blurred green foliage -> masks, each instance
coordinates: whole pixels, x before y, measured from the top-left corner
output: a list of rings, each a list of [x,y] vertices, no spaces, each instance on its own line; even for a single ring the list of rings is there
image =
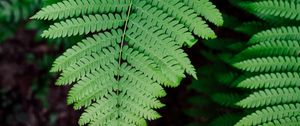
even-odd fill
[[[41,7],[41,0],[1,0],[0,3],[0,27],[1,31],[0,38],[0,43],[5,41],[8,38],[12,37],[16,31],[17,30],[28,21],[29,17],[33,15],[36,11],[38,9]]]

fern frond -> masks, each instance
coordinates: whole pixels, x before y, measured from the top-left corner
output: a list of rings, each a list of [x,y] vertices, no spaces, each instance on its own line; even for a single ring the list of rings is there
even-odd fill
[[[298,117],[300,114],[300,104],[283,104],[285,105],[280,105],[266,108],[261,110],[257,110],[257,111],[245,117],[235,124],[235,126],[255,125],[260,125],[266,123],[273,122],[277,120],[288,118]]]
[[[230,85],[225,85],[224,89],[241,94],[249,94],[245,97],[242,98],[229,107],[234,108],[238,107],[244,110],[242,118],[234,126],[260,126],[299,125],[300,109],[300,91],[299,87],[300,79],[300,61],[299,56],[300,50],[299,39],[300,31],[299,29],[300,11],[299,12],[300,4],[298,0],[230,0],[232,4],[243,9],[261,19],[260,22],[247,22],[234,29],[236,31],[247,35],[252,36],[246,46],[239,46],[241,50],[226,50],[211,48],[213,53],[217,53],[225,62],[224,66],[228,64],[238,69],[229,69],[229,72],[235,71],[237,74],[241,74],[239,78],[234,79]],[[219,95],[218,97],[214,98],[214,102],[219,103],[224,103],[229,102],[235,98],[226,98],[229,94],[229,93],[221,95],[217,93],[209,93],[210,96]],[[214,78],[206,81],[211,83],[215,83]],[[219,123],[216,125],[222,125],[227,124],[224,122],[223,123]],[[236,55],[234,51],[240,52]],[[215,72],[220,74],[220,70]],[[223,106],[228,106],[228,104],[223,104]],[[224,44],[223,48],[228,46]],[[221,61],[215,60],[214,62],[219,62]],[[223,90],[222,86],[219,90]]]
[[[293,103],[300,102],[300,90],[297,86],[297,88],[286,88],[268,89],[264,90],[255,92],[249,95],[249,96],[242,100],[237,103],[235,104],[244,108],[255,108],[259,107],[275,105],[280,104]]]
[[[120,29],[118,30],[112,30],[111,33],[109,32],[100,33],[96,35],[94,35],[83,40],[76,45],[69,49],[62,55],[58,58],[56,59],[51,70],[53,72],[57,72],[63,70],[64,70],[68,67],[73,63],[79,60],[85,56],[91,55],[92,53],[96,53],[102,50],[103,48],[108,47],[114,43],[120,42],[121,40],[122,31]]]
[[[224,25],[223,24],[224,22],[222,16],[220,12],[213,3],[212,3],[208,0],[183,0],[185,4],[190,6],[190,7],[194,9],[197,14],[204,17],[207,20],[213,23],[218,26]]]
[[[82,125],[86,124],[90,122],[96,123],[97,119],[106,120],[102,123],[106,123],[108,122],[106,121],[110,119],[108,118],[112,118],[117,116],[117,113],[114,113],[114,110],[117,109],[116,107],[118,103],[117,99],[118,99],[119,96],[117,95],[107,95],[106,98],[102,98],[97,100],[98,102],[99,103],[95,103],[84,111],[87,111],[81,115],[83,116],[80,117],[79,124]],[[105,124],[101,124],[103,125]]]
[[[300,124],[300,117],[298,116],[296,117],[290,117],[282,119],[276,120],[275,120],[272,122],[270,122],[262,124],[262,126],[277,126],[281,125],[294,126],[299,126]]]
[[[286,57],[278,56],[280,57],[275,57],[257,58],[245,60],[237,63],[234,63],[233,66],[237,68],[245,71],[254,72],[296,72],[300,70],[300,58],[298,57],[292,57],[284,56]]]
[[[104,97],[102,96],[108,93],[106,92],[113,90],[108,88],[111,88],[111,84],[115,84],[118,82],[114,79],[112,79],[115,72],[116,74],[117,70],[117,67],[114,68],[109,68],[111,69],[106,68],[104,69],[100,69],[96,71],[92,71],[92,72],[86,75],[86,77],[83,77],[77,84],[72,87],[69,93],[68,99],[67,100],[68,104],[71,104],[76,103],[75,106],[76,109],[78,109],[82,106],[88,106],[91,104],[92,100],[96,100],[98,98]],[[102,78],[106,78],[104,79],[102,81]],[[94,96],[97,95],[97,97]]]
[[[187,26],[191,32],[193,32],[200,37],[207,39],[210,38],[215,38],[216,36],[214,32],[208,26],[205,21],[195,13],[194,10],[190,9],[189,7],[184,5],[184,3],[179,0],[146,0],[154,6],[157,6],[168,13],[168,14],[172,16]],[[194,23],[197,22],[197,24]]]
[[[122,94],[118,95],[114,93],[111,95],[105,96],[108,98],[103,98],[97,101],[99,102],[95,103],[89,108],[86,111],[80,118],[79,123],[80,125],[84,125],[88,123],[91,125],[118,125],[123,126],[130,125],[128,126],[135,125],[146,125],[146,123],[144,119],[138,116],[141,115],[148,115],[147,118],[154,119],[152,118],[157,118],[161,117],[155,112],[150,110],[145,110],[141,113],[136,113],[136,111],[132,111],[137,109],[134,109],[138,107],[138,106],[134,104],[130,103],[131,99],[127,97],[121,97],[126,95]],[[119,98],[123,98],[130,101],[126,101],[119,106],[121,107],[116,107],[118,103],[117,99],[121,99]],[[118,114],[116,110],[122,111],[127,113],[122,113]],[[116,117],[120,114],[121,118]]]
[[[143,92],[148,93],[150,96],[155,97],[159,97],[157,98],[163,97],[167,94],[166,93],[162,87],[161,88],[160,84],[144,75],[141,71],[138,71],[135,69],[126,65],[127,64],[123,64],[122,67],[124,69],[119,69],[121,70],[120,73],[123,77],[127,78],[127,79],[132,81],[132,86],[134,87],[138,86],[138,83],[143,84],[144,87],[140,86],[141,89],[143,89]],[[126,87],[123,88],[132,88],[128,86]]]
[[[82,18],[78,18],[74,19],[74,18],[59,22],[52,25],[51,25],[49,29],[43,32],[42,37],[50,38],[67,37],[86,34],[93,32],[97,32],[102,31],[109,29],[115,29],[123,25],[124,25],[126,16],[125,14],[120,15],[118,14],[111,14],[105,15],[107,14],[100,15],[96,14],[96,15],[83,16]]]
[[[300,28],[295,26],[288,27],[286,26],[282,26],[284,27],[274,28],[260,32],[256,34],[249,40],[248,44],[255,44],[260,43],[266,41],[286,40],[292,40],[299,41],[300,39],[299,34],[300,36]]]
[[[149,77],[153,79],[166,86],[174,87],[178,86],[182,78],[183,77],[177,76],[171,76],[167,75],[170,73],[165,73],[164,69],[161,70],[157,64],[152,60],[148,57],[147,57],[143,54],[139,53],[139,52],[125,46],[124,50],[123,48],[123,53],[122,58],[127,60],[127,62],[137,68]],[[164,67],[166,67],[165,65]]]
[[[195,44],[197,40],[195,38],[189,31],[188,33],[188,28],[185,28],[183,24],[179,24],[179,21],[175,20],[173,17],[169,17],[168,14],[164,13],[163,11],[158,9],[157,7],[153,7],[149,5],[145,2],[139,2],[135,4],[135,8],[138,16],[142,18],[146,18],[144,19],[151,22],[154,22],[150,24],[160,27],[161,27],[162,30],[167,31],[165,32],[175,40],[177,40],[178,45],[183,46],[181,45],[186,44],[189,46],[191,46]]]
[[[130,1],[124,0],[115,1],[99,0],[66,0],[47,6],[32,17],[33,19],[52,20],[60,20],[55,23],[41,35],[46,38],[53,38],[83,35],[87,36],[92,35],[92,37],[87,37],[67,51],[55,61],[52,70],[54,72],[63,72],[56,83],[60,85],[74,84],[70,91],[68,98],[68,104],[74,104],[75,109],[85,108],[85,111],[80,118],[79,125],[100,125],[125,126],[146,125],[146,120],[160,119],[160,115],[154,110],[165,106],[157,99],[166,95],[161,85],[168,87],[177,87],[185,76],[185,72],[197,78],[195,70],[183,49],[180,48],[184,45],[192,46],[197,42],[196,35],[205,39],[215,37],[215,33],[210,29],[206,23],[199,15],[209,19],[207,10],[198,14],[199,10],[195,11],[195,5],[200,3],[180,0],[172,1],[170,0],[166,1],[158,0],[148,1],[134,0]],[[206,1],[206,4],[200,6],[207,6],[215,15],[220,14],[210,2]],[[219,20],[214,23],[221,24],[221,19],[216,16]]]
[[[299,9],[300,3],[299,5],[298,1],[290,0],[263,0],[265,1],[245,2],[239,2],[239,6],[252,13],[264,19],[264,17],[269,16],[273,16],[277,18],[283,18],[297,21],[300,20],[300,13]]]
[[[83,58],[76,62],[75,62],[65,69],[60,77],[57,82],[57,84],[62,85],[67,84],[71,84],[71,83],[80,79],[85,75],[93,70],[96,70],[106,66],[107,65],[111,63],[113,63],[117,64],[116,60],[118,56],[117,49],[111,48],[107,49],[105,49],[99,53],[94,53],[89,56]]]
[[[120,12],[126,12],[128,9],[129,5],[129,1],[125,0],[112,1],[102,0],[65,0],[61,2],[60,2],[47,6],[37,13],[37,14],[32,17],[32,19],[49,20],[53,20],[60,19],[58,20],[65,19],[71,17],[76,17],[82,15],[99,13]]]
[[[274,88],[293,87],[299,87],[300,85],[300,76],[299,74],[295,72],[296,73],[287,72],[289,73],[269,73],[255,76],[247,78],[241,81],[236,84],[237,87],[242,88],[255,89]]]
[[[176,62],[176,64],[180,64],[181,68],[179,68],[181,71],[185,69],[187,73],[194,76],[196,78],[195,68],[191,65],[191,61],[187,58],[187,56],[184,52],[176,43],[171,37],[161,34],[165,31],[160,30],[159,27],[154,27],[148,24],[144,21],[137,17],[135,17],[129,22],[128,27],[131,29],[126,33],[128,33],[126,36],[129,43],[128,44],[132,45],[136,48],[140,49],[140,51],[144,51],[149,56],[153,55],[152,58],[161,60],[163,63],[164,58],[168,56],[169,60],[173,59],[172,62]],[[154,45],[160,45],[160,47],[158,48],[152,48],[156,46]],[[147,33],[145,34],[139,34],[141,33]],[[183,77],[185,76],[183,75],[179,75]],[[178,69],[177,67],[173,69]]]
[[[155,61],[156,61],[163,73],[164,73],[167,71],[169,71],[168,75],[165,76],[175,77],[182,78],[186,76],[182,73],[184,73],[184,69],[183,69],[177,65],[175,64],[177,64],[173,59],[173,58],[168,56],[164,51],[164,50],[159,51],[159,49],[151,48],[155,45],[150,45],[156,43],[148,43],[150,44],[146,43],[148,42],[140,43],[143,39],[143,37],[138,35],[132,36],[130,34],[127,34],[128,41],[130,44],[133,43],[135,48],[140,48],[138,49],[143,50],[146,55],[150,55],[148,56]],[[143,45],[144,44],[146,45]]]
[[[275,41],[270,41],[262,42],[260,43],[249,47],[237,55],[236,58],[241,59],[257,58],[261,57],[284,56],[298,56],[300,52],[300,42],[298,41],[286,41],[280,40],[282,41],[277,40]]]

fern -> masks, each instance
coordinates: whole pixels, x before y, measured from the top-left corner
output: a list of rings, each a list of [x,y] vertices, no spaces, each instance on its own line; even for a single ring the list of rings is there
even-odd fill
[[[84,107],[85,111],[79,119],[79,125],[122,125],[126,126],[131,125],[146,125],[146,120],[153,120],[161,117],[155,110],[164,106],[157,98],[167,95],[161,86],[176,87],[185,76],[185,72],[196,78],[195,70],[186,54],[181,47],[185,45],[189,47],[193,46],[197,41],[196,36],[206,39],[216,37],[215,33],[209,27],[203,18],[219,26],[223,23],[221,15],[212,3],[207,0],[122,0],[115,1],[99,0],[66,0],[45,7],[32,17],[34,19],[58,21],[43,32],[42,36],[46,38],[57,38],[81,35],[92,36],[84,39],[76,45],[69,49],[54,62],[51,72],[63,72],[57,82],[58,85],[65,85],[74,84],[69,93],[68,100],[68,104],[74,104],[74,109],[80,109]]]
[[[93,32],[97,32],[105,30],[112,28],[115,29],[121,26],[122,26],[126,19],[124,18],[126,18],[125,14],[121,15],[117,14],[111,14],[105,15],[107,14],[100,15],[96,14],[96,15],[83,16],[82,18],[71,19],[57,23],[51,26],[48,30],[43,32],[42,36],[48,38],[68,37],[77,35],[86,34]]]
[[[299,19],[298,2],[294,0],[263,0],[259,1],[238,1],[236,5],[266,21],[266,23],[271,23],[273,28],[256,33],[250,39],[248,43],[248,47],[234,57],[231,64],[236,68],[246,73],[251,73],[248,75],[237,79],[234,84],[237,88],[252,89],[249,95],[235,104],[242,108],[247,109],[252,109],[257,111],[251,114],[248,114],[235,124],[238,126],[245,125],[295,125],[299,115],[299,87],[298,83],[299,61],[299,30],[297,25],[295,25]]]
[[[300,118],[299,116],[297,117],[290,117],[282,119],[276,120],[274,122],[270,122],[262,124],[264,126],[270,126],[283,125],[296,126],[300,125]]]
[[[286,19],[294,21],[296,21],[300,20],[299,5],[300,7],[300,5],[297,0],[261,0],[263,1],[258,1],[248,2],[250,1],[237,2],[239,7],[240,7],[257,16],[268,21],[273,22],[272,19],[286,20]]]
[[[287,27],[289,26],[282,26],[284,27],[274,28],[260,32],[256,34],[250,39],[248,43],[250,44],[254,44],[266,41],[284,40],[293,40],[297,41],[300,40],[299,36],[300,32],[300,31],[299,27],[293,26]]]
[[[285,105],[280,105],[266,108],[261,110],[257,110],[257,111],[245,117],[235,124],[235,126],[254,125],[260,125],[265,123],[269,123],[273,121],[289,118],[294,118],[299,116],[300,112],[300,104],[283,104]]]
[[[261,58],[249,59],[233,64],[235,67],[246,71],[253,72],[296,72],[300,70],[300,58],[298,57],[290,57],[286,56],[284,57],[280,56],[278,57],[269,57]]]
[[[224,22],[222,18],[222,16],[218,9],[216,9],[216,6],[212,4],[209,0],[183,0],[185,4],[186,4],[192,7],[198,15],[202,15],[204,18],[218,26],[221,26]]]
[[[299,87],[300,81],[300,76],[297,72],[293,73],[289,72],[287,73],[271,73],[263,74],[255,76],[250,77],[242,80],[243,81],[236,82],[236,87],[250,89],[259,89],[270,88],[274,88],[293,87]]]
[[[210,58],[212,63],[226,67],[213,70],[214,66],[210,66],[214,74],[209,73],[204,74],[206,83],[198,83],[205,85],[211,84],[212,92],[205,92],[199,89],[200,92],[212,96],[213,101],[210,105],[219,104],[222,111],[211,110],[213,114],[216,111],[225,115],[229,113],[238,114],[238,118],[224,117],[228,120],[224,121],[223,116],[212,121],[214,125],[227,125],[226,122],[230,122],[231,125],[240,126],[268,126],[291,125],[299,125],[300,95],[299,84],[299,60],[299,39],[299,2],[295,0],[230,0],[231,3],[257,17],[257,20],[246,21],[246,23],[237,22],[230,25],[226,31],[232,36],[232,41],[227,42],[225,38],[219,38],[211,41],[214,43],[205,43],[212,50],[202,53],[202,56]],[[224,70],[234,76],[223,75]],[[243,40],[250,38],[247,43],[243,43]],[[229,97],[233,94],[238,97]],[[241,39],[235,40],[238,36]],[[220,79],[226,81],[217,81]],[[212,116],[206,117],[210,119]],[[228,80],[221,78],[228,78]]]
[[[280,88],[276,89],[268,89],[261,91],[254,92],[244,99],[236,103],[237,105],[242,107],[245,108],[255,108],[259,107],[268,106],[279,104],[290,103],[296,102],[300,102],[299,95],[300,97],[300,92],[299,88]]]
[[[123,0],[117,2],[101,0],[91,0],[87,1],[77,0],[68,0],[66,1],[58,2],[58,3],[50,5],[45,7],[35,15],[31,18],[37,19],[52,20],[61,19],[65,19],[71,17],[84,15],[89,14],[105,13],[114,12],[124,12],[128,9],[129,5],[129,1]]]
[[[243,59],[256,58],[270,56],[298,56],[299,54],[300,46],[298,41],[281,41],[277,40],[275,41],[268,41],[257,44],[250,47],[249,47],[243,51],[237,56],[235,56],[240,58],[240,60]]]

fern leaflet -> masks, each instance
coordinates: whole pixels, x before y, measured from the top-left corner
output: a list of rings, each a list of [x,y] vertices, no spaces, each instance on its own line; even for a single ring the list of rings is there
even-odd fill
[[[237,105],[242,107],[245,108],[255,108],[259,107],[268,106],[279,104],[290,103],[299,103],[300,101],[300,89],[298,88],[280,88],[276,89],[268,89],[261,91],[254,92],[244,99],[236,103]]]
[[[286,56],[284,57],[280,56],[278,57],[271,57],[261,58],[249,59],[236,63],[233,64],[235,67],[246,71],[253,72],[288,72],[288,71],[292,72],[296,72],[300,70],[300,58],[298,57],[290,57]]]
[[[300,39],[299,37],[300,33],[300,28],[295,26],[291,27],[283,26],[284,27],[274,28],[260,32],[256,34],[250,39],[248,43],[250,44],[254,44],[266,41],[284,40],[294,40],[299,41]]]
[[[300,114],[300,104],[283,104],[285,105],[280,105],[266,108],[261,110],[257,110],[257,111],[245,117],[235,124],[235,126],[254,125],[260,125],[266,123],[268,123],[283,119],[290,118],[294,118],[299,116]]]
[[[293,73],[291,72],[287,72],[289,73],[271,73],[263,74],[255,76],[249,77],[240,81],[234,83],[238,83],[235,85],[240,88],[257,89],[271,88],[275,88],[292,87],[300,87],[300,76],[297,72]]]

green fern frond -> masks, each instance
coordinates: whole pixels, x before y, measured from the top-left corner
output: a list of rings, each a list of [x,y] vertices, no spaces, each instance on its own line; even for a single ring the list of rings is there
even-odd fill
[[[127,0],[110,1],[104,0],[87,0],[89,1],[83,0],[65,0],[45,7],[35,15],[31,18],[33,19],[48,20],[55,20],[60,19],[58,20],[65,19],[71,17],[89,14],[105,13],[120,12],[126,12],[128,9],[129,5],[129,1]]]
[[[247,78],[238,82],[236,85],[236,87],[242,88],[253,89],[258,89],[270,88],[274,88],[293,87],[299,87],[300,85],[300,76],[299,74],[295,72],[296,73],[287,72],[289,73],[269,73],[255,76]]]
[[[264,1],[260,1],[248,2],[250,1],[243,2],[239,2],[239,4],[238,5],[246,10],[251,13],[257,15],[257,16],[262,18],[263,19],[267,19],[264,17],[272,16],[277,18],[281,18],[298,21],[299,19],[300,21],[300,14],[299,9],[300,3],[299,5],[298,1],[292,0],[262,0]]]
[[[167,14],[163,11],[156,7],[154,7],[150,5],[143,1],[141,2],[137,2],[135,5],[135,9],[136,13],[140,18],[144,18],[145,20],[153,22],[151,24],[159,27],[167,33],[167,35],[171,36],[174,40],[177,40],[178,44],[178,45],[182,46],[184,44],[188,45],[190,47],[196,43],[197,41],[193,35],[190,33],[194,31],[189,32],[188,29],[188,27],[184,27],[184,25],[183,24],[179,24],[180,21],[176,20],[173,16],[168,16],[171,14]]]
[[[99,92],[103,91],[102,95],[108,93],[105,91],[109,89],[110,87],[111,89],[111,83],[113,83],[114,84],[118,82],[114,79],[112,79],[113,75],[117,72],[117,68],[108,70],[108,68],[105,68],[105,71],[104,69],[100,69],[97,71],[93,71],[85,76],[75,85],[71,88],[67,101],[68,101],[68,104],[77,103],[75,104],[79,107],[74,107],[78,109],[82,106],[88,106],[91,104],[91,100],[82,100],[84,99],[88,99],[90,98],[95,99],[94,96],[97,95],[98,95],[98,99],[101,96]],[[106,78],[103,80],[101,80],[101,78]],[[87,101],[88,102],[83,102],[83,101]]]
[[[181,48],[177,45],[175,41],[171,39],[166,36],[160,36],[164,32],[158,28],[152,27],[144,21],[138,18],[135,18],[129,22],[128,26],[130,29],[127,33],[127,38],[128,44],[133,46],[141,51],[142,51],[152,58],[158,60],[161,64],[166,65],[170,63],[168,62],[172,62],[180,65],[181,66],[173,69],[179,69],[177,70],[182,72],[182,71],[186,70],[186,72],[192,75],[196,78],[196,75],[195,70],[187,56]],[[160,45],[161,49],[156,49],[151,47],[156,46],[156,45]],[[176,76],[184,77],[183,73],[182,75],[178,75]],[[164,60],[167,56],[169,61]],[[145,34],[139,34],[141,33],[147,33]],[[148,39],[143,39],[145,38],[150,38]],[[169,54],[165,53],[168,52]]]
[[[204,55],[209,54],[214,64],[225,66],[229,65],[226,72],[240,74],[237,76],[226,76],[222,75],[223,70],[214,70],[215,74],[207,73],[205,75],[212,78],[205,78],[205,85],[211,84],[216,91],[208,93],[198,89],[201,93],[205,93],[212,97],[214,103],[219,103],[223,106],[228,107],[224,113],[232,113],[239,112],[239,108],[244,111],[240,117],[234,122],[236,126],[284,126],[291,125],[298,126],[300,114],[300,91],[299,87],[300,81],[300,61],[299,57],[300,51],[300,32],[299,27],[300,13],[299,9],[300,5],[299,1],[295,0],[230,0],[231,3],[258,17],[258,21],[242,23],[235,21],[237,23],[228,28],[236,28],[232,30],[251,36],[252,36],[246,45],[242,43],[234,50],[228,50],[229,43],[223,44],[224,39],[218,40],[213,43],[207,44],[210,49],[208,53],[203,53]],[[215,81],[219,79],[211,75],[218,75],[225,78],[228,77],[227,85]],[[226,122],[232,122],[231,117],[220,123],[215,123],[215,125],[226,125]],[[231,101],[237,98],[228,97],[232,94],[243,94],[236,101]],[[241,36],[241,39],[248,38],[245,36]],[[220,56],[215,59],[214,54]],[[229,35],[239,36],[231,33]],[[224,94],[219,92],[230,92]],[[242,97],[244,93],[248,96]],[[222,58],[224,62],[218,60]]]
[[[290,117],[282,119],[276,120],[275,120],[272,122],[270,122],[262,124],[262,126],[277,126],[281,125],[280,126],[284,125],[291,126],[299,126],[300,124],[300,117],[298,116],[296,117]]]
[[[56,72],[62,72],[57,82],[58,85],[63,85],[74,84],[70,91],[68,98],[68,104],[74,104],[75,109],[85,108],[85,111],[80,118],[79,125],[111,125],[115,126],[126,125],[146,125],[146,120],[151,120],[159,118],[161,116],[154,110],[165,106],[157,99],[166,95],[161,85],[168,87],[177,87],[185,76],[185,73],[197,77],[195,70],[187,55],[181,47],[184,45],[191,47],[197,42],[196,36],[204,38],[214,38],[215,34],[208,26],[201,16],[218,25],[222,25],[222,19],[219,12],[209,1],[183,0],[148,0],[144,1],[140,0],[134,0],[130,1],[126,0],[111,1],[103,0],[65,0],[45,7],[34,16],[33,19],[52,20],[59,20],[41,35],[46,38],[54,38],[67,37],[81,35],[92,36],[84,39],[76,45],[69,49],[55,61],[51,71]],[[198,5],[202,6],[205,11],[199,11]],[[208,13],[212,10],[212,14]]]
[[[133,104],[134,102],[130,97],[126,97],[126,95],[124,94],[117,94],[113,93],[113,94],[106,96],[108,98],[103,98],[98,100],[98,102],[93,104],[92,106],[88,108],[84,114],[80,117],[79,123],[80,125],[84,125],[89,123],[89,125],[109,125],[114,126],[112,125],[121,126],[126,126],[139,125],[143,126],[146,125],[146,121],[142,118],[139,117],[143,117],[151,120],[153,119],[161,117],[156,112],[142,107],[137,104]],[[124,98],[125,100],[121,104],[117,102],[119,98]],[[136,110],[144,110],[140,112],[135,111]],[[117,117],[120,116],[120,118]],[[118,106],[120,107],[115,107]],[[118,112],[121,111],[120,113]]]
[[[216,36],[214,32],[208,26],[204,20],[200,17],[198,17],[198,16],[194,10],[185,5],[179,0],[146,0],[154,6],[158,6],[161,9],[167,12],[177,19],[178,20],[187,26],[188,26],[189,30],[193,32],[200,37],[208,39],[209,38],[215,38]],[[207,11],[210,11],[211,13],[212,9],[211,9]],[[205,12],[202,14],[206,14]],[[197,24],[194,23],[197,22]]]
[[[254,72],[296,72],[300,70],[300,58],[298,57],[278,56],[280,57],[275,57],[257,58],[245,60],[237,63],[235,63],[232,65],[237,68],[245,71]]]
[[[143,54],[139,53],[138,51],[134,51],[134,49],[130,48],[129,48],[126,46],[123,50],[123,54],[122,58],[125,59],[127,59],[127,62],[137,68],[149,77],[162,84],[166,86],[174,87],[178,86],[182,78],[177,76],[172,76],[168,75],[171,74],[164,70],[169,68],[158,68],[161,67],[169,67],[167,66],[159,66],[152,60]],[[183,72],[182,70],[181,72]]]
[[[70,84],[73,82],[78,80],[85,75],[93,70],[96,70],[106,66],[107,65],[111,63],[117,64],[116,60],[118,56],[118,54],[116,50],[119,50],[116,48],[111,48],[107,49],[102,49],[104,50],[98,53],[92,53],[91,56],[87,56],[72,64],[62,72],[62,74],[59,79],[58,78],[57,84],[61,85],[66,84]]]
[[[49,29],[43,32],[42,37],[50,38],[67,37],[79,35],[102,31],[109,29],[115,29],[124,25],[126,16],[125,14],[120,14],[122,15],[116,14],[111,14],[105,15],[107,14],[100,15],[96,14],[96,15],[83,16],[82,18],[78,18],[74,19],[74,18],[59,22],[52,25],[51,25]]]
[[[91,53],[96,53],[102,50],[103,48],[108,47],[114,43],[120,42],[121,40],[122,32],[119,28],[118,30],[113,30],[110,32],[106,32],[97,34],[87,38],[83,40],[76,45],[69,49],[62,55],[58,58],[56,59],[51,70],[51,72],[56,72],[64,70],[68,67],[73,63],[79,60],[84,57],[93,54]]]
[[[300,101],[300,90],[297,86],[297,88],[286,88],[268,89],[260,91],[257,91],[249,95],[249,96],[242,100],[237,103],[235,104],[244,108],[256,108],[265,106],[269,106],[273,105],[291,103],[299,103]]]
[[[207,20],[213,23],[218,26],[222,26],[224,22],[223,19],[223,18],[220,12],[213,3],[212,3],[208,0],[183,0],[185,4],[189,6],[193,9],[194,9],[197,14],[204,17]]]
[[[298,117],[300,114],[300,104],[283,104],[285,105],[280,105],[266,108],[261,110],[257,110],[257,111],[243,118],[238,122],[234,125],[236,126],[255,125],[263,125],[261,124],[272,122],[283,119],[288,118]]]
[[[148,92],[150,96],[154,97],[158,97],[158,98],[166,96],[166,92],[164,90],[160,85],[160,84],[155,81],[152,80],[148,78],[142,72],[138,71],[135,69],[131,67],[127,66],[125,64],[121,67],[123,67],[123,69],[121,69],[120,74],[127,78],[127,79],[132,81],[133,87],[136,87],[135,83],[140,83],[144,85],[146,87],[139,87],[143,89],[143,92]],[[123,88],[132,88],[127,86]]]
[[[280,40],[282,41],[277,40],[275,41],[270,41],[262,42],[260,43],[249,47],[240,53],[235,57],[238,59],[242,59],[257,58],[261,57],[284,56],[298,56],[300,53],[300,42],[298,41],[286,41]]]
[[[284,27],[274,28],[260,32],[256,34],[249,40],[248,44],[255,44],[267,41],[285,40],[292,40],[299,41],[300,39],[299,34],[300,36],[300,28],[295,26],[288,27],[286,26],[282,26]]]

